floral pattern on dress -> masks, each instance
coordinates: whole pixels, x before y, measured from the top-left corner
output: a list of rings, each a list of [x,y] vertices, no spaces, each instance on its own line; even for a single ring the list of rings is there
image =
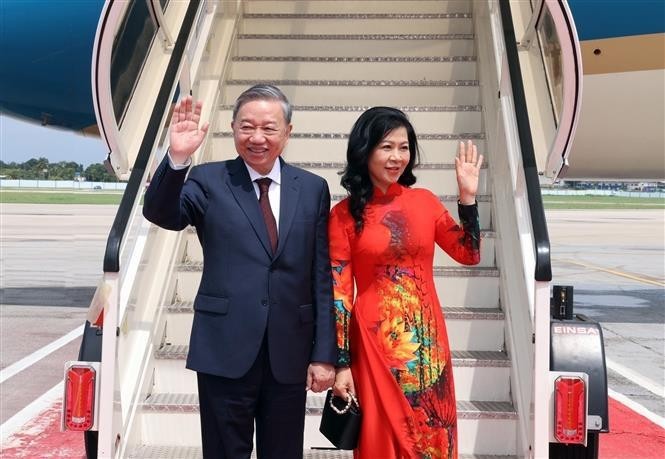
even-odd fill
[[[457,458],[457,421],[451,356],[445,323],[434,284],[433,269],[434,243],[438,244],[454,259],[463,264],[476,264],[479,260],[480,235],[477,206],[459,206],[461,226],[455,222],[436,196],[425,190],[408,188],[395,184],[384,194],[377,190],[365,209],[363,230],[358,234],[346,200],[333,207],[329,224],[329,232],[337,326],[338,366],[350,366],[363,414],[359,447],[354,453],[354,459],[412,459]]]

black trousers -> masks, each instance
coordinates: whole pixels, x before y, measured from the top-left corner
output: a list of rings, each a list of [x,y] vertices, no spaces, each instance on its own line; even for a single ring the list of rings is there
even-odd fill
[[[237,380],[197,372],[203,453],[204,459],[249,459],[253,448],[254,423],[256,423],[256,435],[257,455],[259,459],[302,459],[306,394],[304,375],[302,384],[282,384],[276,381],[271,370],[266,340],[265,339],[255,362],[247,374]]]

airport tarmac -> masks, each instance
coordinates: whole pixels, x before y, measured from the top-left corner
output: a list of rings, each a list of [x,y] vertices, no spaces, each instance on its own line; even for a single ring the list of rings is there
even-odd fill
[[[552,285],[573,285],[575,313],[582,314],[602,324],[608,370],[608,384],[610,389],[629,398],[661,417],[665,416],[665,212],[660,210],[568,210],[547,211],[548,227],[550,236],[553,277]]]
[[[11,419],[25,407],[61,381],[64,360],[76,360],[80,338],[72,338],[85,319],[86,310],[100,276],[107,235],[114,218],[116,205],[39,205],[1,204],[0,210],[0,425]],[[605,340],[610,391],[661,419],[665,417],[665,213],[661,210],[586,210],[564,211],[547,211],[548,225],[552,248],[553,285],[574,285],[576,311],[602,323]],[[59,338],[68,342],[43,358],[31,362],[24,359]]]
[[[35,362],[13,375],[17,368],[11,366],[83,325],[90,301],[100,277],[106,241],[117,207],[112,205],[41,205],[1,204],[0,209],[0,369],[0,425],[38,397],[52,388],[63,376],[63,361],[77,359],[80,338],[75,338],[46,357]]]

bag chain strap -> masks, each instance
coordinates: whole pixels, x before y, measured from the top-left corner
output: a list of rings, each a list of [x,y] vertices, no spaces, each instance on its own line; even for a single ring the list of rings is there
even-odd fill
[[[344,414],[348,412],[354,403],[359,409],[359,403],[355,395],[350,392],[347,392],[348,396],[348,400],[346,405],[343,409],[339,409],[334,405],[333,400],[335,396],[331,396],[329,404],[333,410],[338,414]]]

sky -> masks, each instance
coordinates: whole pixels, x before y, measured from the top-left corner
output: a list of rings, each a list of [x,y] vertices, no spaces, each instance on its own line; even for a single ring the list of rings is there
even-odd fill
[[[104,143],[99,137],[84,136],[79,133],[43,126],[8,117],[4,114],[0,114],[0,159],[6,163],[13,162],[24,162],[32,158],[46,157],[51,163],[63,161],[73,161],[80,164],[85,168],[94,163],[102,163],[106,157],[108,152]]]

